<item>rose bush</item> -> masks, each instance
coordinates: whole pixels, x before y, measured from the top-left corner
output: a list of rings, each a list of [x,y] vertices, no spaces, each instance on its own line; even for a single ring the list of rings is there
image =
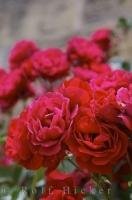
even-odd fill
[[[58,48],[40,49],[34,42],[27,40],[18,41],[11,50],[9,57],[9,69],[6,71],[0,68],[0,142],[1,146],[0,151],[0,177],[4,172],[3,168],[5,165],[12,179],[8,179],[4,182],[4,186],[8,185],[13,199],[16,198],[17,193],[13,187],[17,185],[21,187],[28,187],[24,199],[57,200],[81,200],[86,198],[105,199],[115,199],[113,188],[117,185],[118,190],[129,189],[132,171],[132,75],[131,71],[127,71],[120,69],[113,70],[111,60],[114,50],[114,42],[116,34],[111,30],[107,29],[100,29],[88,37],[75,36],[68,42],[67,47],[62,49]],[[42,178],[45,171],[44,181]],[[23,170],[22,166],[28,170]],[[29,170],[36,170],[34,172]],[[18,167],[15,162],[19,165]]]

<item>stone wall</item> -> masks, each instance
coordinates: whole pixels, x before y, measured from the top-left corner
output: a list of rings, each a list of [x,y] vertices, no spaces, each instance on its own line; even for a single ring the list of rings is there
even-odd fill
[[[113,27],[116,23],[119,16],[124,16],[130,19],[132,18],[131,14],[132,6],[132,0],[0,0],[0,62],[4,61],[10,47],[15,41],[23,38],[27,38],[35,40],[42,46],[46,47],[49,46],[63,46],[70,36],[78,34],[82,34],[86,35],[97,28],[106,26],[109,27]]]

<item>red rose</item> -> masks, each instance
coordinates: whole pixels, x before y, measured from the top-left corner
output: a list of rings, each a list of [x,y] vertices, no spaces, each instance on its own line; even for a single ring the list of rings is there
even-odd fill
[[[132,84],[132,73],[121,70],[114,70],[116,71],[112,71],[105,73],[103,73],[103,74],[99,76],[94,79],[91,80],[91,84],[95,91],[96,90],[100,90],[100,88],[103,89],[107,90],[111,88],[115,88],[113,89],[117,90],[121,87],[128,87],[131,82]]]
[[[66,74],[67,74],[69,67],[65,53],[59,49],[55,48],[53,48],[51,49],[43,50],[38,52],[35,54],[34,55],[32,59],[34,65],[37,71],[39,72],[40,76],[44,77],[45,78],[56,79]]]
[[[28,82],[24,78],[20,70],[18,69],[16,69],[9,73],[3,72],[5,73],[0,74],[0,109],[4,110],[9,108],[13,106],[20,97],[23,98],[27,97],[25,96],[29,96],[33,95],[33,91],[32,91]]]
[[[6,145],[6,151],[9,156],[20,164],[30,169],[36,169],[42,166],[46,167],[50,170],[56,167],[60,161],[63,157],[65,153],[66,146],[64,145],[64,141],[66,138],[69,131],[70,124],[72,121],[69,110],[69,99],[66,98],[59,93],[47,93],[45,96],[41,97],[33,103],[21,113],[20,117],[12,121],[10,126],[7,140]]]
[[[107,29],[103,28],[105,29],[100,29],[93,33],[92,38],[93,41],[98,44],[100,48],[104,51],[107,51],[108,52],[111,46],[112,31],[113,30]]]
[[[116,93],[114,89],[105,90],[99,89],[101,90],[94,91],[94,89],[93,88],[94,96],[94,97],[91,102],[91,106],[94,111],[94,112],[96,116],[100,122],[104,122],[110,124],[118,124],[120,122],[119,118],[120,110],[118,105],[116,101],[116,98],[115,93]]]
[[[91,172],[106,174],[109,174],[113,172],[114,168],[118,163],[120,160],[126,156],[128,144],[128,139],[124,132],[123,132],[116,126],[106,123],[102,122],[102,123],[97,120],[94,115],[94,111],[92,111],[88,108],[80,108],[76,117],[75,118],[72,129],[73,133],[70,135],[68,143],[71,151],[75,155],[77,162],[82,169],[87,170]]]
[[[63,199],[68,200],[83,200],[83,198],[84,194],[78,191],[77,192],[77,188],[78,190],[80,189],[76,187],[78,186],[76,185],[72,175],[67,173],[56,171],[54,171],[49,174],[48,174],[47,178],[46,187],[45,193],[42,198],[39,199],[44,200],[50,200],[54,199],[61,200]]]
[[[97,44],[84,38],[79,37],[75,37],[68,43],[67,54],[69,59],[74,66],[83,66],[87,68],[90,68],[91,64],[96,63],[101,63],[105,61],[105,55],[103,51],[99,48]]]
[[[33,81],[33,80],[39,76],[39,74],[35,68],[32,60],[32,56],[30,59],[28,59],[21,64],[21,70],[23,74],[23,76],[29,80]]]
[[[77,68],[73,68],[73,72],[74,76],[81,79],[85,81],[90,81],[92,79],[97,77],[99,75],[97,73],[92,70],[81,68],[83,67],[75,67]]]
[[[73,109],[76,105],[81,106],[88,105],[92,97],[92,91],[90,87],[87,82],[82,80],[78,78],[74,78],[68,81],[65,81],[61,88],[60,87],[60,92],[64,94],[63,95],[69,98],[70,100],[71,107],[73,107]]]
[[[81,80],[90,81],[91,79],[95,79],[95,81],[97,77],[97,80],[99,75],[100,75],[104,76],[102,75],[111,71],[111,70],[109,66],[110,65],[104,64],[98,64],[94,63],[96,64],[92,64],[90,69],[86,69],[81,67],[77,67],[73,68],[73,72],[76,78],[77,77],[83,79]]]
[[[25,40],[21,40],[23,41],[19,41],[15,44],[10,53],[9,60],[9,62],[11,69],[19,68],[23,62],[31,57],[35,51],[39,50],[38,49],[35,43],[31,41]]]

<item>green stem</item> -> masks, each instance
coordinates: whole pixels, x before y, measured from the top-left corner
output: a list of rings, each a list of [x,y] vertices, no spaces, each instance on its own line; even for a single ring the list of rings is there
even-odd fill
[[[36,187],[36,183],[38,179],[37,172],[36,172],[33,177],[31,188],[31,200],[35,200],[35,196],[34,192]]]

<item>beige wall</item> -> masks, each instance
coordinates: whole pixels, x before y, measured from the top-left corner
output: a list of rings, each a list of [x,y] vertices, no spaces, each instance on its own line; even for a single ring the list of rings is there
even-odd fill
[[[40,45],[45,47],[50,46],[63,46],[67,40],[71,35],[80,34],[87,34],[93,30],[101,26],[113,27],[116,23],[119,16],[124,16],[132,20],[132,13],[131,15],[132,8],[132,0],[0,0],[0,62],[3,62],[10,46],[18,39],[27,38],[36,40]]]

